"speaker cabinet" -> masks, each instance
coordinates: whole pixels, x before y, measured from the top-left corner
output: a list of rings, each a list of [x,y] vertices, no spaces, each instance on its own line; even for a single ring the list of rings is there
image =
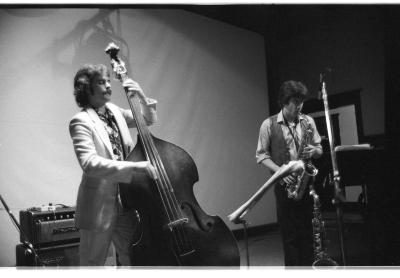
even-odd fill
[[[65,244],[35,249],[41,262],[37,262],[34,255],[32,253],[25,245],[21,244],[16,246],[16,266],[75,266],[79,266],[79,242]]]

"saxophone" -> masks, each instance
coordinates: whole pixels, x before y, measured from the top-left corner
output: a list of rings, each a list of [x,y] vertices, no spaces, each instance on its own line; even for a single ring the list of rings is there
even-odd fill
[[[324,223],[320,210],[320,206],[319,197],[311,184],[309,193],[313,198],[314,203],[313,206],[313,217],[312,221],[313,235],[314,261],[312,265],[313,267],[324,266],[338,266],[337,262],[330,258],[327,254],[326,249],[324,246],[324,242],[326,237]]]
[[[310,183],[310,178],[314,179],[314,177],[318,174],[318,170],[312,163],[310,158],[308,159],[303,159],[304,165],[304,170],[300,173],[296,175],[296,182],[287,184],[282,181],[282,182],[286,189],[288,198],[290,198],[296,201],[300,200],[303,196],[308,184]],[[302,125],[303,136],[301,142],[298,153],[298,157],[300,157],[304,151],[305,148],[310,144],[313,137],[313,130],[311,125],[309,121],[306,116],[302,117],[305,119],[306,125]]]

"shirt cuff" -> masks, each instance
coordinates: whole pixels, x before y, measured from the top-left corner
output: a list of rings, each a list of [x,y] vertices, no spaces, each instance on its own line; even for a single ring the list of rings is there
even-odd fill
[[[270,159],[270,155],[264,154],[260,154],[256,155],[256,158],[257,164],[260,164],[263,160],[268,159]]]
[[[146,103],[144,103],[142,104],[148,107],[155,108],[156,108],[157,100],[150,98],[146,98]]]

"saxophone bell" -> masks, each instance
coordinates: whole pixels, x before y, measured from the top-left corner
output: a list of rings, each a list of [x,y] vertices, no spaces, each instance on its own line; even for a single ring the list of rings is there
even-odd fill
[[[332,259],[330,258],[324,258],[313,262],[312,267],[317,268],[315,267],[326,266],[337,267],[338,265],[338,263]]]

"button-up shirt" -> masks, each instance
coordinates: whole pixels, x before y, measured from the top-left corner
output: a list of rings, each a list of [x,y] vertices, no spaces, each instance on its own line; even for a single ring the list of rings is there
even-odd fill
[[[316,128],[314,120],[310,117],[303,114],[299,115],[297,123],[292,126],[286,124],[284,119],[282,109],[277,116],[277,123],[281,126],[284,138],[286,142],[290,156],[290,160],[298,160],[298,151],[295,144],[294,137],[296,137],[300,145],[303,134],[303,131],[300,123],[307,120],[305,118],[306,116],[310,124],[313,131],[313,136],[310,143],[311,144],[322,149],[321,142],[321,138]],[[262,124],[260,130],[256,153],[256,157],[257,163],[261,163],[264,159],[271,159],[270,147],[271,133],[271,118],[267,118]]]

